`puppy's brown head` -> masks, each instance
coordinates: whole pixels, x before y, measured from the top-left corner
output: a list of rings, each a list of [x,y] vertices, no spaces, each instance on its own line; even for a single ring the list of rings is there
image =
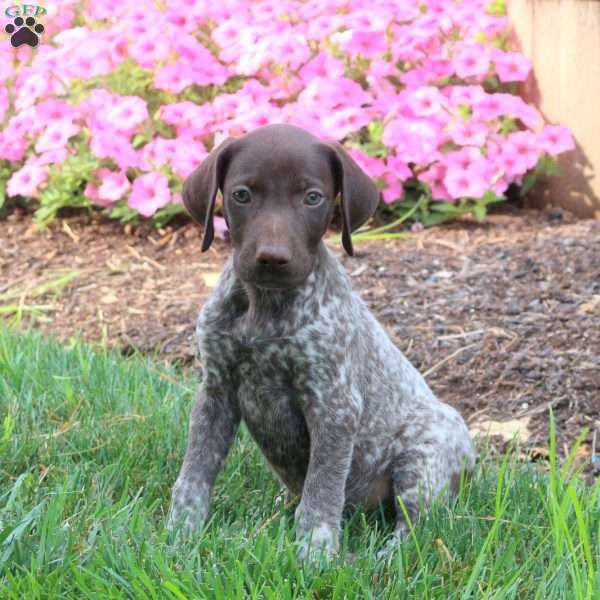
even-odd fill
[[[302,284],[312,270],[320,242],[331,220],[337,195],[341,196],[343,230],[342,235],[343,246],[348,254],[353,255],[351,232],[362,225],[374,212],[379,201],[379,193],[373,182],[358,166],[337,142],[322,142],[304,130],[290,125],[278,124],[263,127],[236,139],[229,138],[212,151],[197,170],[188,177],[183,188],[183,203],[196,221],[204,224],[203,252],[208,249],[213,239],[213,214],[217,192],[221,190],[224,200],[224,214],[229,227],[234,253],[234,268],[242,280],[262,288],[290,288]]]

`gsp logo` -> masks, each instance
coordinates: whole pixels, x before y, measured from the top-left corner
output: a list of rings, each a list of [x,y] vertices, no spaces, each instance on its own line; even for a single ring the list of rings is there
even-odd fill
[[[38,45],[40,35],[44,32],[44,26],[40,23],[36,23],[35,17],[46,14],[46,10],[43,6],[22,4],[10,6],[4,11],[7,17],[13,18],[13,22],[5,25],[5,31],[11,35],[11,45],[15,48],[25,44],[34,47]]]

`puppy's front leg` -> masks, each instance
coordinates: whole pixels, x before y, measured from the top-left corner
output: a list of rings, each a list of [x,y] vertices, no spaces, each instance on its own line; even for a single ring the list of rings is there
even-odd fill
[[[347,420],[341,422],[332,415],[324,415],[311,410],[306,416],[310,437],[310,456],[308,468],[303,487],[301,500],[295,514],[296,522],[296,535],[299,546],[298,555],[300,559],[311,558],[318,558],[322,553],[328,558],[338,551],[341,520],[345,499],[345,488],[352,458],[355,429],[354,423],[350,426]]]
[[[208,513],[210,498],[215,479],[227,455],[240,422],[239,408],[231,400],[220,399],[221,393],[206,388],[204,383],[200,390],[198,399],[191,413],[187,451],[180,472],[173,489],[171,506],[167,526],[171,531],[179,525],[188,530],[194,530],[201,527]]]

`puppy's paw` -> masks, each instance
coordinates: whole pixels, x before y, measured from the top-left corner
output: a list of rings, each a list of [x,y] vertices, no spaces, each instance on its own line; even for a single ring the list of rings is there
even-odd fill
[[[385,544],[381,550],[377,552],[376,557],[377,560],[387,560],[393,553],[409,535],[409,529],[403,521],[400,521],[397,525],[391,537]]]
[[[326,523],[322,522],[311,530],[298,536],[297,544],[298,546],[297,556],[300,561],[306,561],[312,564],[317,564],[328,563],[337,553],[339,549],[339,545],[338,534],[336,530]]]

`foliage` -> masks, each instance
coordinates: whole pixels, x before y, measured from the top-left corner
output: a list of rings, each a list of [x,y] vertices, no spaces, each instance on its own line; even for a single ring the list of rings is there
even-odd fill
[[[0,161],[0,192],[38,200],[37,221],[46,224],[62,206],[104,207],[111,216],[128,221],[144,215],[162,223],[181,211],[181,182],[220,140],[272,122],[288,122],[305,128],[320,137],[342,140],[356,160],[379,184],[384,199],[398,216],[407,215],[426,226],[470,212],[480,220],[513,182],[529,189],[552,158],[575,146],[565,127],[544,124],[540,114],[516,95],[518,83],[528,78],[531,65],[525,57],[509,49],[505,0],[318,0],[187,2],[145,0],[134,2],[68,0],[48,7],[42,41],[34,50],[27,45],[14,50],[7,39],[0,43],[4,59],[0,74]],[[216,233],[224,234],[224,221],[219,219]]]

